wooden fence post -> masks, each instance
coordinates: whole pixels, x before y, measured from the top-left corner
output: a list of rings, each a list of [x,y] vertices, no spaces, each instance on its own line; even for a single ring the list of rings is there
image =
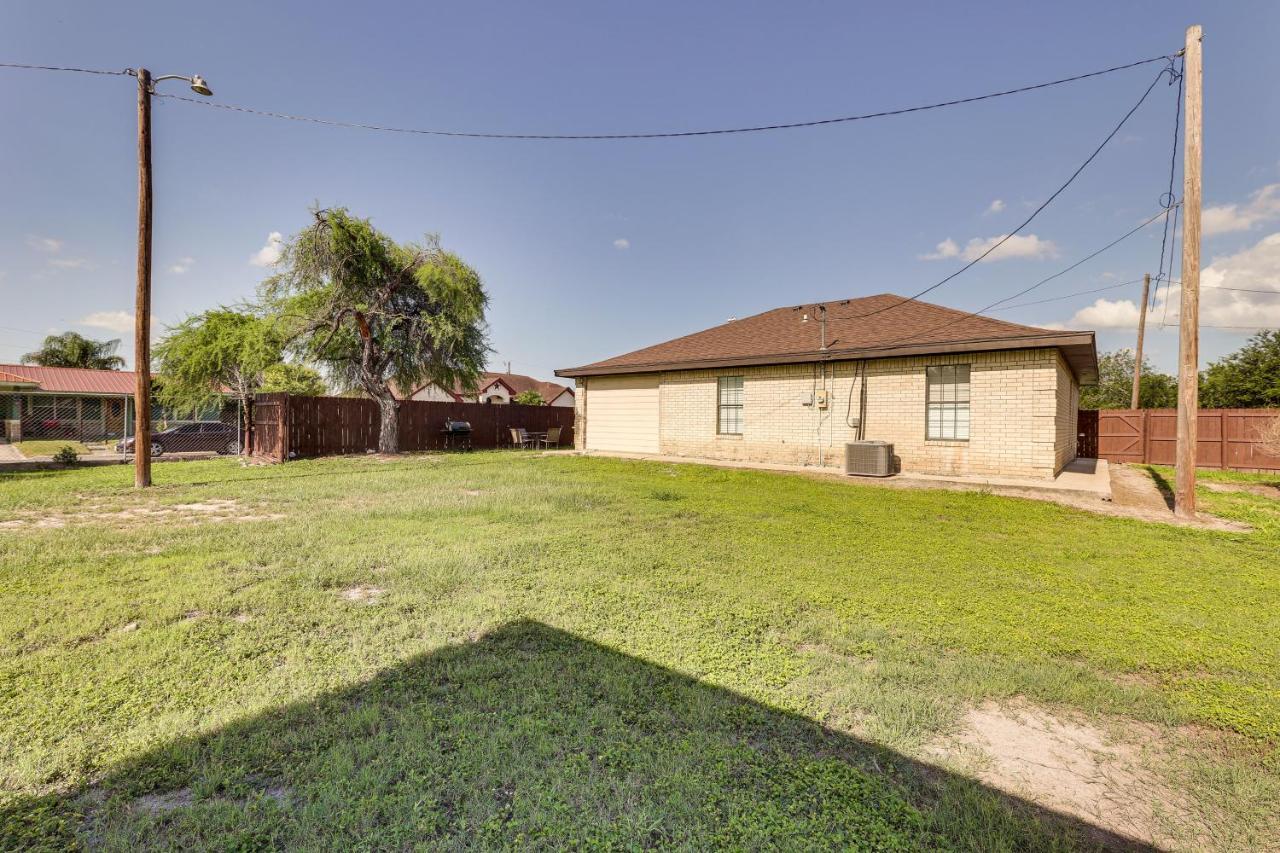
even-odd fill
[[[1148,420],[1148,413],[1146,409],[1142,409],[1140,421],[1142,456],[1142,464],[1150,464],[1150,432]]]
[[[1227,413],[1225,409],[1218,410],[1219,418],[1219,439],[1220,449],[1219,454],[1220,462],[1220,466],[1223,470],[1227,470],[1231,467],[1228,460],[1229,446],[1227,438]]]

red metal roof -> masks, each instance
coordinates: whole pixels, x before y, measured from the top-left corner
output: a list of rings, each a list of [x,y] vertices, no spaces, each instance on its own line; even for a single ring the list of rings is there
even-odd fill
[[[35,382],[39,386],[34,391],[75,394],[131,395],[135,392],[135,372],[35,366],[22,364],[0,364],[0,382]]]

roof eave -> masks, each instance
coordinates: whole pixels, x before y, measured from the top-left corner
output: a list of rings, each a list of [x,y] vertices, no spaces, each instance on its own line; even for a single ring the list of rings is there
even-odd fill
[[[572,378],[620,374],[650,373],[671,370],[705,369],[893,357],[1053,347],[1062,349],[1066,359],[1081,384],[1094,384],[1097,380],[1097,359],[1093,332],[1049,332],[1021,337],[891,346],[762,355],[731,358],[703,359],[628,365],[589,365],[555,370],[556,376]]]

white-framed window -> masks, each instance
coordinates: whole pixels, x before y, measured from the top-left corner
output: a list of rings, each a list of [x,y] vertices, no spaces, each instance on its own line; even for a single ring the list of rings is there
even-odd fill
[[[967,441],[970,436],[970,365],[942,365],[926,367],[927,393],[927,422],[926,439],[931,440],[948,440]]]
[[[742,414],[744,395],[743,376],[722,376],[717,379],[717,434],[742,435]]]

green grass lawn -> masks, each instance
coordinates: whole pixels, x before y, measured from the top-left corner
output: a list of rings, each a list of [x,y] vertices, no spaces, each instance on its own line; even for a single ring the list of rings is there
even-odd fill
[[[979,702],[1019,700],[1108,721],[1136,721],[1180,758],[1160,770],[1192,805],[1196,845],[1240,850],[1274,844],[1280,784],[1280,503],[1258,494],[1203,492],[1201,508],[1253,524],[1254,533],[1224,533],[1137,522],[981,493],[894,489],[765,472],[594,458],[481,453],[384,461],[349,457],[253,468],[225,459],[157,466],[151,493],[133,492],[131,470],[114,467],[0,476],[0,848],[341,849],[548,847],[1066,849],[1118,841],[1081,821],[1053,816],[956,773],[930,751]]]
[[[79,454],[84,455],[90,453],[90,449],[80,442],[72,440],[27,440],[18,442],[13,445],[24,457],[49,456],[55,455],[63,446],[69,446]]]

